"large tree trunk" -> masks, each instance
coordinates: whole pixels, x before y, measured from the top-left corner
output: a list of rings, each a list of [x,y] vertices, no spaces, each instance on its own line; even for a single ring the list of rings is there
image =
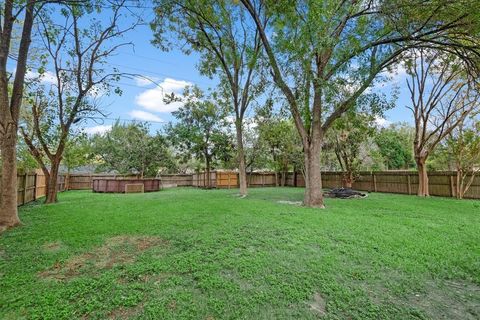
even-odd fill
[[[304,152],[305,170],[305,184],[304,205],[310,207],[324,208],[322,188],[321,174],[320,155],[321,150],[320,145],[316,146],[313,143],[310,148],[305,148]]]
[[[286,183],[287,170],[283,170],[282,172],[281,185],[283,187],[285,187]]]
[[[0,149],[2,160],[2,169],[0,203],[0,233],[3,229],[16,226],[20,224],[17,209],[17,179],[16,152],[18,119],[23,96],[24,79],[27,68],[27,62],[34,17],[34,7],[37,1],[29,0],[26,4],[22,32],[15,69],[15,76],[13,82],[11,98],[9,97],[8,90],[10,84],[7,75],[7,61],[10,49],[10,42],[14,23],[18,22],[17,17],[13,17],[12,12],[13,7],[3,5],[4,12],[2,33],[2,45],[0,49],[0,121],[2,125],[2,133],[0,145]],[[9,16],[8,20],[6,17],[7,13]]]
[[[7,126],[6,134],[2,136],[1,150],[2,162],[1,190],[0,205],[0,232],[4,229],[10,228],[20,224],[20,222],[17,211],[17,184],[16,149],[17,133],[14,125],[11,124]]]
[[[345,188],[352,188],[354,180],[354,177],[353,172],[349,171],[348,171],[344,173],[343,182]]]
[[[211,188],[210,169],[211,166],[210,161],[210,157],[207,153],[205,156],[206,162],[206,188],[209,189]]]
[[[239,186],[240,190],[239,191],[241,196],[245,196],[248,194],[247,187],[246,163],[244,148],[243,143],[243,136],[242,121],[236,119],[236,129],[237,149],[238,159],[239,181]]]
[[[463,191],[463,171],[462,169],[457,167],[456,176],[456,195],[457,199],[463,199],[464,192]]]
[[[57,191],[58,186],[57,184],[59,171],[60,161],[56,159],[52,161],[50,171],[48,177],[46,177],[47,181],[47,189],[45,202],[46,204],[53,203],[57,202],[58,200],[57,193],[58,195],[58,189]]]
[[[427,197],[429,196],[429,183],[427,169],[426,162],[426,158],[424,157],[417,157],[416,159],[418,175],[418,190],[417,194],[418,196]]]

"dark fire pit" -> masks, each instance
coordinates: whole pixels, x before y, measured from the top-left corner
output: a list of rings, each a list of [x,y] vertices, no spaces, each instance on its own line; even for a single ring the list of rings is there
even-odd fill
[[[362,193],[349,188],[336,188],[324,193],[324,196],[330,198],[340,198],[344,199],[357,198],[363,198],[367,197],[367,194]]]

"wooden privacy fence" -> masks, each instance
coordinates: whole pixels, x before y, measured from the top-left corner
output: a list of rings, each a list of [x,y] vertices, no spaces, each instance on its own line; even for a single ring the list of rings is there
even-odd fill
[[[210,171],[210,187],[215,188],[235,188],[239,185],[238,178],[238,174],[233,171]],[[201,173],[196,173],[192,175],[192,186],[199,187],[207,187],[208,181],[206,172],[199,172]]]
[[[139,178],[139,176],[133,175],[123,175],[103,174],[105,175],[97,174],[71,174],[67,176],[66,182],[68,190],[91,190],[93,185],[93,179],[110,179],[119,180],[126,179]],[[174,187],[187,186],[192,186],[192,174],[169,174],[167,175],[161,175],[158,179],[162,188]]]
[[[91,190],[93,186],[93,179],[125,179],[140,178],[136,175],[126,175],[104,174],[65,174],[66,180],[67,190]]]
[[[34,201],[37,199],[46,195],[46,180],[44,174],[40,171],[37,172],[20,174],[17,175],[17,205],[20,206],[27,203]],[[57,188],[60,192],[66,190],[65,180],[65,176],[59,175],[57,182]]]
[[[408,194],[416,194],[418,189],[418,177],[415,171],[386,171],[384,172],[359,172],[352,188],[363,191]],[[45,196],[46,190],[46,184],[45,177],[40,170],[35,173],[18,174],[17,178],[18,190],[18,202],[19,206]],[[58,184],[58,191],[71,190],[91,190],[93,179],[103,178],[110,179],[122,179],[137,178],[137,176],[85,174],[71,174],[69,175],[59,175]],[[456,197],[456,172],[429,172],[429,179],[430,194],[435,196]],[[194,174],[170,174],[159,177],[161,188],[187,186],[206,187],[207,182],[206,173],[201,172]],[[233,171],[212,171],[210,175],[212,188],[238,188],[238,173]],[[276,181],[283,181],[279,175],[276,180],[274,172],[254,172],[247,174],[247,187],[271,187],[276,186]],[[322,184],[324,188],[334,188],[342,186],[342,172],[322,172]],[[289,172],[284,179],[286,186],[305,187],[305,182],[302,174]],[[472,184],[464,197],[472,199],[480,199],[480,176],[476,176]]]
[[[353,184],[352,188],[363,191],[408,194],[416,194],[418,189],[418,176],[416,171],[384,171],[382,172],[362,172],[358,173],[356,180]],[[435,196],[456,197],[456,172],[449,171],[447,172],[429,172],[429,184],[430,194]],[[217,172],[213,171],[211,174],[212,187],[221,188],[233,188],[238,187],[238,174],[234,172]],[[247,185],[250,187],[271,187],[276,186],[276,181],[275,174],[270,172],[256,172],[247,174]],[[342,172],[322,172],[322,186],[325,188],[337,188],[343,185],[343,176]],[[285,178],[285,186],[305,187],[305,181],[302,174],[289,172]],[[480,199],[480,176],[476,176],[472,184],[464,197],[474,199]],[[205,186],[205,173],[193,174],[193,186],[201,187]],[[224,177],[228,176],[231,183],[227,183]],[[277,181],[281,181],[280,175]]]
[[[418,177],[417,172],[411,171],[388,171],[384,172],[360,172],[352,188],[365,191],[406,194],[416,194],[418,190]],[[442,172],[429,172],[429,187],[430,195],[449,197],[456,197],[456,172],[448,171]],[[341,185],[342,181],[342,174],[337,172],[326,172],[322,174],[323,186],[327,188],[337,187]],[[476,176],[472,184],[464,197],[474,199],[480,199],[480,176]],[[471,176],[467,176],[468,180]]]

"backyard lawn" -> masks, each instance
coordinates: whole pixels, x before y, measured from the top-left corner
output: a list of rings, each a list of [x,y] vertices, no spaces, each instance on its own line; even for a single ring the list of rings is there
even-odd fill
[[[183,188],[145,194],[96,194],[89,192],[67,192],[59,195],[60,203],[52,205],[33,204],[22,207],[20,213],[24,225],[0,235],[0,319],[7,319],[256,319],[433,319],[480,319],[480,201],[435,198],[423,199],[412,196],[371,194],[365,199],[340,200],[328,199],[326,210],[305,208],[284,201],[301,201],[303,189],[297,188],[267,188],[251,189],[248,198],[238,198],[235,190],[206,190]]]

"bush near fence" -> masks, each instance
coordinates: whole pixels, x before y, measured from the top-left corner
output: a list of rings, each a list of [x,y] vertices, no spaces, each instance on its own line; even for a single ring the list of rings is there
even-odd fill
[[[418,177],[415,171],[384,171],[382,172],[360,172],[352,188],[363,191],[408,194],[416,194],[418,187]],[[17,178],[18,190],[18,206],[22,205],[44,196],[46,192],[45,177],[41,171],[33,173],[19,174]],[[58,181],[58,190],[91,190],[93,178],[120,179],[139,178],[133,175],[91,174],[71,174],[69,175],[60,175]],[[456,172],[446,171],[444,172],[429,172],[429,179],[430,194],[434,196],[456,197]],[[159,177],[162,188],[191,186],[198,187],[206,187],[206,173],[201,172],[192,175],[188,174],[170,174]],[[238,174],[233,171],[211,171],[211,188],[238,188]],[[272,187],[276,186],[275,174],[271,172],[255,172],[247,174],[247,187]],[[322,187],[327,188],[334,188],[342,186],[342,172],[322,172]],[[285,178],[286,186],[297,187],[305,187],[305,182],[302,174],[289,172]],[[464,198],[480,199],[480,176],[476,176],[470,188]]]

